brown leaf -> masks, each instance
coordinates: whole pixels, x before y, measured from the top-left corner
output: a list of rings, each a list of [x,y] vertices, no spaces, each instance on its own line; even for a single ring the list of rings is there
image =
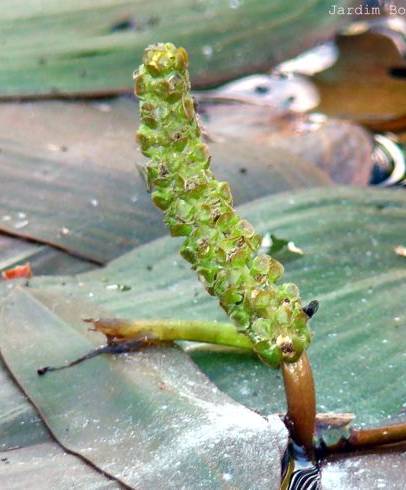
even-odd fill
[[[321,96],[321,101],[317,109],[332,116],[355,120],[375,130],[397,130],[406,126],[406,82],[404,78],[406,63],[402,55],[404,44],[397,38],[388,35],[388,31],[375,32],[371,29],[360,33],[350,33],[342,34],[337,37],[337,43],[340,55],[337,62],[331,67],[313,77]]]
[[[282,151],[294,158],[305,161],[314,168],[322,171],[329,176],[332,181],[341,184],[368,185],[373,165],[371,157],[372,151],[372,138],[364,129],[357,125],[349,122],[328,118],[320,114],[297,114],[281,110],[275,111],[267,105],[262,106],[238,103],[228,104],[218,104],[206,105],[202,107],[204,124],[214,141],[227,141],[231,136],[238,137],[240,142],[244,142],[254,148],[256,147],[268,155],[269,160],[278,160],[280,172],[288,172],[289,168],[278,158],[278,153]],[[300,171],[297,167],[297,178]]]

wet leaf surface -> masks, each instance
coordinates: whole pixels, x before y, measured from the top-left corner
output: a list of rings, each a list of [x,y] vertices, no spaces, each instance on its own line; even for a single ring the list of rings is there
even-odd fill
[[[119,99],[101,104],[57,102],[3,104],[0,108],[0,147],[0,229],[15,235],[54,245],[73,254],[98,263],[105,263],[140,244],[163,235],[165,231],[159,211],[152,204],[143,179],[135,170],[135,164],[144,161],[129,135],[134,134],[137,124],[136,118],[137,108],[133,100]],[[235,203],[239,204],[261,196],[294,188],[330,185],[330,178],[322,171],[285,149],[276,149],[270,152],[250,140],[241,141],[228,137],[210,144],[214,162],[213,169],[219,179],[229,181],[233,188]]]
[[[253,202],[241,208],[241,214],[253,222],[258,230],[288,237],[307,251],[300,259],[286,263],[286,279],[299,284],[305,303],[316,298],[321,306],[312,322],[316,337],[309,351],[314,367],[318,397],[318,411],[353,412],[356,416],[355,423],[371,425],[404,417],[405,389],[399,383],[399,375],[405,362],[404,351],[398,347],[404,344],[403,328],[406,322],[403,305],[406,271],[403,258],[393,253],[393,248],[403,237],[406,212],[406,198],[404,192],[335,188],[285,194]],[[134,318],[225,319],[213,298],[208,297],[186,264],[178,256],[179,239],[162,238],[111,263],[106,269],[82,275],[75,279],[33,279],[32,285],[68,295],[75,301],[76,296],[89,297],[120,317]],[[200,353],[193,356],[198,364],[220,388],[242,403],[263,413],[284,412],[282,385],[279,373],[268,369],[252,357],[226,353]],[[124,283],[132,287],[127,293],[108,289],[108,284]]]
[[[292,0],[288,4],[282,0],[265,1],[259,0],[211,2],[207,3],[184,0],[174,3],[163,13],[160,0],[107,0],[96,4],[91,0],[66,0],[62,9],[59,2],[49,1],[44,4],[32,1],[21,4],[8,0],[3,3],[3,12],[0,16],[0,43],[4,46],[0,74],[0,96],[4,97],[75,94],[98,95],[132,90],[131,72],[140,62],[145,45],[159,41],[171,41],[186,48],[191,56],[191,73],[194,86],[211,84],[234,78],[242,74],[265,69],[330,36],[338,28],[350,22],[348,16],[330,16],[324,1]],[[354,4],[349,0],[341,0],[336,3],[343,6]]]
[[[277,416],[271,417],[269,422],[235,402],[222,393],[195,367],[186,354],[175,348],[163,347],[117,357],[109,356],[99,357],[73,368],[39,378],[36,371],[40,365],[59,363],[61,359],[75,357],[92,347],[77,311],[76,326],[69,324],[26,290],[17,287],[3,303],[0,318],[1,342],[1,355],[17,381],[39,412],[54,436],[63,447],[87,460],[109,475],[133,488],[222,488],[228,484],[241,488],[249,487],[254,473],[257,489],[279,488],[280,461],[286,442],[286,430]],[[69,319],[74,314],[70,308]]]
[[[0,214],[11,218],[6,221],[1,221],[1,228],[9,233],[54,245],[71,252],[80,257],[101,263],[159,235],[162,228],[157,214],[149,204],[149,196],[144,192],[140,198],[141,203],[135,203],[131,200],[135,189],[135,173],[119,172],[89,164],[80,167],[68,164],[61,166],[56,158],[48,159],[34,157],[27,148],[26,152],[4,150],[0,155],[0,179],[8,184],[0,198]]]
[[[33,275],[51,275],[74,274],[94,269],[96,265],[73,256],[51,247],[0,234],[0,272],[28,261],[31,264]]]
[[[360,454],[349,457],[342,456],[331,458],[322,466],[322,486],[323,490],[334,490],[338,489],[355,490],[367,490],[383,488],[393,490],[404,490],[406,483],[406,478],[403,470],[406,460],[406,453],[404,450],[382,451],[373,454]]]
[[[322,306],[312,321],[316,334],[310,353],[315,371],[319,412],[354,412],[356,426],[382,424],[390,420],[404,420],[405,392],[398,379],[404,365],[402,328],[406,320],[403,314],[403,297],[406,274],[402,259],[392,251],[404,233],[406,199],[402,191],[336,189],[332,190],[316,190],[276,196],[251,203],[241,208],[241,214],[253,221],[261,232],[270,231],[292,238],[306,248],[306,254],[298,261],[286,263],[287,280],[298,281],[306,301],[317,297]],[[39,365],[71,359],[87,350],[82,339],[90,339],[87,343],[102,342],[102,338],[85,332],[79,320],[81,316],[95,316],[95,309],[87,301],[99,303],[109,312],[130,318],[224,318],[214,300],[207,295],[177,254],[179,240],[167,237],[157,240],[118,259],[102,270],[83,274],[75,278],[32,278],[31,285],[35,300],[25,292],[17,292],[18,300],[9,312],[8,331],[18,332],[11,325],[27,325],[18,334],[23,337],[21,348],[12,339],[8,340],[11,350],[24,349],[37,344],[52,331],[56,337],[46,350],[26,356],[29,374]],[[220,389],[243,404],[264,414],[284,412],[283,389],[279,373],[263,366],[254,356],[202,350],[189,353]],[[387,488],[399,489],[404,487],[403,453],[396,452],[390,455],[362,454],[328,461],[323,467],[323,489],[373,489],[376,482],[384,482]],[[99,381],[97,389],[108,389],[109,377],[118,370],[125,379],[142,387],[142,399],[157,383],[156,377],[143,376],[156,361],[172,382],[172,355],[181,356],[190,382],[195,375],[187,359],[176,349],[149,349],[122,359],[97,359],[65,373],[68,377],[88,375]],[[9,419],[9,444],[26,444],[27,439],[39,444],[48,441],[27,403],[14,386],[2,383],[9,395],[8,406],[16,406],[14,418]],[[11,432],[21,420],[26,420],[32,432]],[[132,288],[122,293],[107,286],[120,283],[127,284]],[[72,390],[80,389],[82,393],[93,390],[80,379]],[[109,365],[108,374],[101,375],[96,360]],[[92,395],[92,404],[80,397],[87,410],[94,410],[95,399]],[[52,413],[52,417],[65,429],[67,420]],[[38,308],[40,321],[35,331],[30,327],[37,319]],[[57,381],[49,377],[48,382],[61,386],[61,378]],[[152,428],[142,419],[143,431]],[[69,328],[69,340],[62,339]],[[63,434],[65,443],[72,436]]]
[[[101,357],[76,368],[40,379],[34,374],[37,367],[74,358],[103,339],[86,331],[80,317],[97,315],[101,304],[111,314],[133,318],[224,318],[215,301],[208,297],[176,252],[180,241],[163,237],[116,260],[105,269],[73,277],[33,278],[29,291],[14,284],[0,283],[0,297],[7,296],[0,313],[0,349],[16,378],[61,444],[133,488],[195,488],[252,488],[254,474],[257,488],[278,488],[279,466],[286,435],[277,418],[271,418],[271,425],[218,391],[179,348],[154,348],[121,357]],[[404,368],[404,297],[406,274],[403,255],[396,252],[405,235],[406,200],[403,193],[333,189],[283,195],[245,205],[241,211],[263,232],[275,232],[305,248],[305,256],[286,262],[287,279],[299,282],[306,301],[317,298],[322,305],[313,322],[316,337],[310,353],[315,369],[319,412],[355,412],[358,427],[405,419],[405,390],[400,378]],[[121,99],[79,103],[4,104],[0,108],[0,229],[43,242],[38,244],[0,236],[1,270],[29,258],[35,273],[75,274],[105,263],[136,246],[165,235],[159,212],[151,206],[141,177],[134,172],[134,163],[143,162],[128,135],[134,133],[136,109],[132,100]],[[288,5],[295,14],[286,16],[285,5],[274,0],[271,20],[265,14],[271,6],[260,0],[203,6],[184,0],[163,18],[151,13],[155,3],[118,1],[95,11],[93,3],[70,1],[62,8],[50,5],[46,14],[35,5],[10,5],[0,17],[6,48],[0,73],[0,96],[117,93],[132,91],[128,67],[137,65],[143,48],[159,34],[185,45],[192,54],[194,86],[216,83],[255,69],[265,68],[297,52],[297,35],[301,40],[300,49],[332,32],[333,24],[348,22],[344,16],[326,16],[323,2]],[[275,86],[262,99],[266,108],[253,105],[203,105],[216,176],[231,182],[237,204],[281,191],[335,183],[367,184],[371,171],[371,139],[359,126],[314,115],[293,115],[290,110],[305,110],[296,88],[293,95]],[[405,130],[404,59],[383,29],[339,39],[341,55],[335,66],[316,77],[323,100],[318,109],[338,117],[351,118],[376,130]],[[73,455],[65,453],[53,440],[38,414],[1,363],[0,372],[0,481],[8,488],[32,487],[51,488],[122,488]],[[262,365],[254,356],[220,351],[201,346],[188,354],[221,390],[240,403],[264,415],[285,411],[281,376]],[[329,459],[322,467],[324,490],[405,489],[404,453],[398,451]],[[194,18],[203,16],[207,21],[196,32]],[[48,243],[94,262],[78,259],[52,247]],[[237,29],[242,14],[246,24]]]
[[[13,451],[17,448],[30,446],[51,442],[50,436],[32,405],[27,400],[7,371],[3,363],[1,363],[0,376],[1,389],[0,394],[0,426],[1,430],[0,455],[7,451]],[[4,454],[4,457],[8,456]]]
[[[68,490],[74,488],[85,488],[91,490],[119,489],[123,488],[120,484],[105,477],[78,458],[65,452],[54,442],[49,442],[3,452],[0,456],[0,476],[3,487],[11,490],[23,488],[57,488],[63,490]]]

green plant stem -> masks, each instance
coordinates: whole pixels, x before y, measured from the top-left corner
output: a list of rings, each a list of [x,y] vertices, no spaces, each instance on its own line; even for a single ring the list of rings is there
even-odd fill
[[[143,320],[135,321],[119,319],[98,319],[96,320],[89,320],[94,326],[94,330],[98,331],[106,335],[112,341],[121,341],[144,337],[151,341],[155,340],[159,342],[166,341],[186,340],[188,341],[203,342],[251,350],[253,349],[252,343],[246,335],[239,333],[234,324],[209,321],[156,320]]]

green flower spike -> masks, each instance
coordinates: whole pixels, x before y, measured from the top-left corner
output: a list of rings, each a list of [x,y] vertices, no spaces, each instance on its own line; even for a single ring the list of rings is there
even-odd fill
[[[207,147],[203,142],[190,88],[188,69],[188,56],[185,50],[168,43],[149,46],[145,51],[143,63],[135,74],[135,92],[140,100],[141,124],[137,135],[143,154],[151,159],[146,168],[148,181],[152,189],[152,200],[165,214],[164,220],[173,236],[185,236],[180,253],[189,262],[210,294],[218,297],[220,304],[240,331],[248,336],[256,353],[269,365],[277,367],[283,362],[296,362],[310,343],[311,334],[307,324],[310,315],[303,310],[296,285],[290,283],[276,284],[283,273],[283,266],[270,256],[257,253],[261,243],[261,238],[250,223],[238,216],[233,208],[232,197],[228,182],[218,182],[210,169],[210,158]]]

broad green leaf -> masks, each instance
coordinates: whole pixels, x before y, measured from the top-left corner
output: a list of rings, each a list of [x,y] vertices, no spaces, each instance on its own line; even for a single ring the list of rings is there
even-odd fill
[[[0,229],[12,234],[52,245],[89,260],[103,264],[140,244],[166,234],[160,213],[152,204],[143,179],[136,171],[134,163],[143,161],[131,136],[135,133],[137,108],[135,103],[123,99],[96,104],[53,102],[30,104],[6,104],[0,107],[0,138],[2,150],[0,154]],[[258,197],[294,188],[330,185],[330,178],[320,169],[283,149],[265,150],[250,140],[238,141],[229,137],[209,145],[214,158],[213,169],[219,179],[228,180],[233,187],[236,205]]]
[[[300,259],[286,263],[286,280],[295,282],[300,286],[304,300],[319,299],[320,308],[312,323],[316,335],[309,351],[314,366],[318,398],[318,411],[352,412],[356,414],[356,424],[371,424],[387,422],[388,417],[396,418],[403,417],[406,394],[404,384],[398,382],[405,365],[405,343],[403,330],[406,320],[404,309],[406,274],[404,259],[394,252],[394,246],[402,241],[405,235],[406,195],[402,192],[365,189],[332,188],[289,193],[255,201],[240,208],[240,214],[247,218],[263,233],[268,231],[291,239],[306,252]],[[181,240],[166,237],[144,246],[113,262],[106,269],[81,275],[76,278],[45,278],[32,281],[32,286],[44,288],[70,296],[73,303],[76,297],[86,297],[100,304],[117,316],[140,318],[224,319],[224,315],[214,300],[207,295],[188,266],[177,254]],[[229,354],[195,354],[194,359],[220,388],[242,403],[263,413],[283,412],[284,407],[279,373],[268,369],[252,357]],[[126,292],[119,292],[106,286],[121,282],[132,288]]]
[[[172,42],[185,47],[191,55],[191,74],[194,85],[205,86],[234,78],[244,73],[265,69],[332,35],[336,29],[350,22],[350,16],[330,16],[324,0],[291,0],[288,4],[283,0],[260,0],[201,2],[193,0],[179,0],[172,2],[163,10],[161,0],[65,0],[62,6],[60,0],[28,1],[3,0],[0,16],[0,42],[2,46],[0,77],[0,97],[72,94],[99,95],[130,91],[132,87],[131,71],[139,64],[145,46],[157,41]],[[352,0],[338,0],[337,4],[343,6],[354,5]]]
[[[238,488],[279,489],[280,461],[286,445],[286,429],[277,416],[272,416],[268,421],[238,404],[218,390],[195,366],[186,354],[177,348],[162,347],[123,356],[101,356],[74,368],[41,377],[37,375],[38,366],[60,363],[62,359],[75,357],[90,349],[94,345],[83,332],[86,327],[80,324],[80,310],[66,309],[70,323],[54,312],[25,288],[16,287],[4,301],[0,315],[0,345],[2,358],[13,374],[14,378],[36,408],[53,435],[63,448],[82,457],[108,475],[132,488],[222,488],[229,484]],[[62,296],[57,302],[66,301]]]

